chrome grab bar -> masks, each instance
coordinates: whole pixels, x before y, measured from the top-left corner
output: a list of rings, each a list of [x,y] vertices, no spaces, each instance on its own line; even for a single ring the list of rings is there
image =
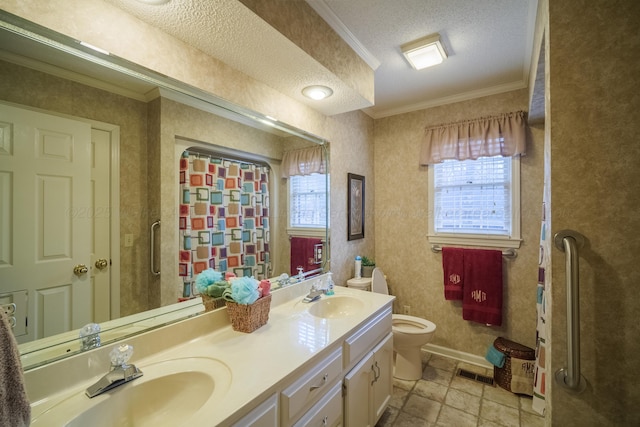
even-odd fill
[[[586,381],[580,373],[580,321],[579,298],[579,256],[578,249],[584,245],[584,236],[572,230],[563,230],[555,234],[554,239],[555,246],[566,254],[565,263],[566,285],[567,315],[567,367],[556,370],[555,379],[557,383],[568,390],[580,393],[586,388]]]
[[[160,275],[160,270],[154,270],[155,264],[155,229],[160,226],[161,222],[162,221],[158,220],[151,224],[150,231],[150,269],[152,274],[156,276]]]

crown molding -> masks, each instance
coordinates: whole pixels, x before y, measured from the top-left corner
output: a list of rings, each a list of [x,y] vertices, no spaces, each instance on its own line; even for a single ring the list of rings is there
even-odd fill
[[[378,119],[395,115],[402,114],[435,107],[469,100],[498,94],[512,91],[527,88],[528,86],[526,81],[516,81],[508,83],[457,94],[440,98],[432,99],[428,101],[407,105],[400,107],[376,111],[374,107],[369,108],[362,110],[373,119]]]
[[[380,65],[380,61],[374,57],[345,25],[338,17],[324,0],[306,0],[307,2],[350,47],[375,71]]]

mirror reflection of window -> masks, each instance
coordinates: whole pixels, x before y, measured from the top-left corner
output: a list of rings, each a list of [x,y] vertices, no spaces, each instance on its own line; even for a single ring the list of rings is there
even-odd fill
[[[326,175],[324,174],[315,173],[310,175],[301,175],[291,176],[289,180],[289,226],[292,228],[325,228],[327,215],[326,202],[327,198]]]
[[[301,270],[305,273],[321,272],[325,247],[325,232],[327,225],[328,177],[326,162],[326,147],[316,146],[302,149],[289,151],[284,154],[282,164],[282,177],[288,180],[288,231],[290,242],[290,275],[298,274]]]

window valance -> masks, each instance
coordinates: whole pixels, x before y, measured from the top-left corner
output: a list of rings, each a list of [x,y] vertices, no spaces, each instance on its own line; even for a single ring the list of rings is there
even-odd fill
[[[524,110],[491,117],[482,118],[444,125],[426,128],[420,154],[420,165],[436,164],[448,159],[463,160],[501,155],[508,156],[525,155],[526,130],[525,132],[526,119]]]
[[[286,178],[297,175],[309,175],[313,173],[319,173],[323,174],[327,173],[324,149],[320,144],[316,146],[297,150],[288,151],[284,153],[282,164],[282,170],[281,174],[282,178]]]

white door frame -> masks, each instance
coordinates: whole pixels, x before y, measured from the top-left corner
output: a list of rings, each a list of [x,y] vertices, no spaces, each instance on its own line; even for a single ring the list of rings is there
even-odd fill
[[[89,123],[93,129],[109,132],[111,137],[110,143],[111,151],[110,166],[111,164],[110,177],[110,237],[111,243],[110,248],[111,252],[110,257],[110,287],[111,307],[110,311],[111,319],[116,319],[120,317],[120,211],[120,127],[112,124],[97,121],[89,119],[79,118],[79,120]]]

